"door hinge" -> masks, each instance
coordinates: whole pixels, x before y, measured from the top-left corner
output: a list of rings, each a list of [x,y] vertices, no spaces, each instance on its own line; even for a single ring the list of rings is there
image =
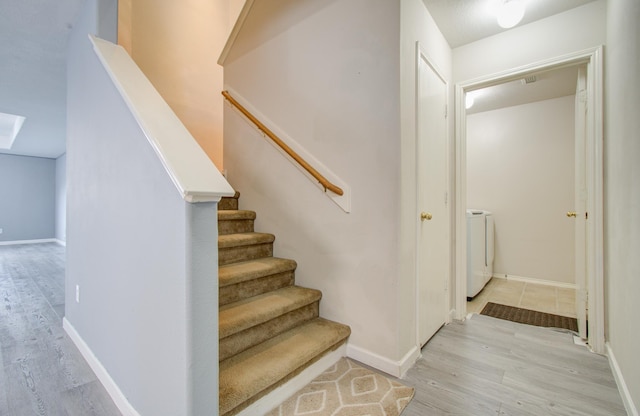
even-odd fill
[[[585,220],[588,220],[588,212],[585,212]]]
[[[445,104],[444,109],[444,117],[447,118],[448,116],[448,105]]]

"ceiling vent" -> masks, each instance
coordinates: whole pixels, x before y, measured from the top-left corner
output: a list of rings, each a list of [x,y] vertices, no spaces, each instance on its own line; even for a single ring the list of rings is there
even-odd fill
[[[521,79],[522,84],[524,85],[533,83],[537,81],[537,79],[535,75],[531,75]]]

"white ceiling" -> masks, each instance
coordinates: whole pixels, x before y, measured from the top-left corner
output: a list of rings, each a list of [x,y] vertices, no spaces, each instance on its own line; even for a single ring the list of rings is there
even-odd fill
[[[27,117],[16,139],[11,150],[1,150],[4,153],[56,158],[65,152],[66,122],[66,50],[68,35],[82,5],[85,0],[0,0],[0,112]]]
[[[502,0],[423,0],[430,13],[450,46],[454,48],[506,31],[498,25],[493,10]],[[470,114],[576,94],[577,66],[537,74],[535,83],[525,84],[518,80],[472,92],[474,96],[474,105],[466,112]],[[520,0],[525,3],[526,11],[523,19],[516,27],[529,23],[578,7],[596,0]]]
[[[0,150],[1,153],[57,158],[66,151],[66,50],[69,33],[85,0],[0,0],[0,112],[27,117],[11,150]],[[452,48],[504,31],[495,22],[495,18],[487,13],[488,4],[499,0],[423,0],[437,24]],[[538,82],[524,86],[514,82],[507,85],[492,87],[495,93],[493,102],[482,103],[490,94],[476,100],[474,112],[510,105],[523,104],[522,100],[550,99],[548,90],[568,96],[575,84],[575,75],[563,73],[564,81],[551,79],[550,74],[540,77]],[[521,25],[582,5],[595,0],[526,0],[527,11]],[[544,85],[552,88],[531,93]],[[532,98],[524,98],[523,91],[530,93]],[[573,76],[572,82],[565,81]]]
[[[422,0],[452,49],[507,30],[498,26],[493,10],[502,0]],[[524,2],[526,9],[524,17],[519,26],[557,14],[596,0],[519,0]]]
[[[562,97],[575,94],[576,89],[578,66],[571,66],[563,68],[535,74],[535,82],[529,83],[524,83],[520,79],[474,91],[467,93],[474,98],[474,104],[471,108],[467,110],[467,114],[471,114],[550,99]]]

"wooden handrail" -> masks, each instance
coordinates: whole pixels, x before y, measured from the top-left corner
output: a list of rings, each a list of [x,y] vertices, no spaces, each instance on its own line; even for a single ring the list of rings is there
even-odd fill
[[[250,120],[267,136],[299,164],[321,184],[326,192],[328,190],[338,195],[342,196],[344,192],[341,188],[332,183],[308,163],[261,122],[231,96],[228,91],[222,91],[222,95],[233,105]]]

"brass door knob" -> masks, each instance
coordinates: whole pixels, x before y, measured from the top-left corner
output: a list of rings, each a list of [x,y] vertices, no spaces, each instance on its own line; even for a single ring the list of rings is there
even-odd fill
[[[577,216],[577,212],[573,211],[568,211],[566,215],[568,216],[566,217],[572,217],[576,218]]]
[[[427,220],[431,220],[433,216],[432,215],[431,213],[427,212],[422,212],[420,217],[422,221]]]

